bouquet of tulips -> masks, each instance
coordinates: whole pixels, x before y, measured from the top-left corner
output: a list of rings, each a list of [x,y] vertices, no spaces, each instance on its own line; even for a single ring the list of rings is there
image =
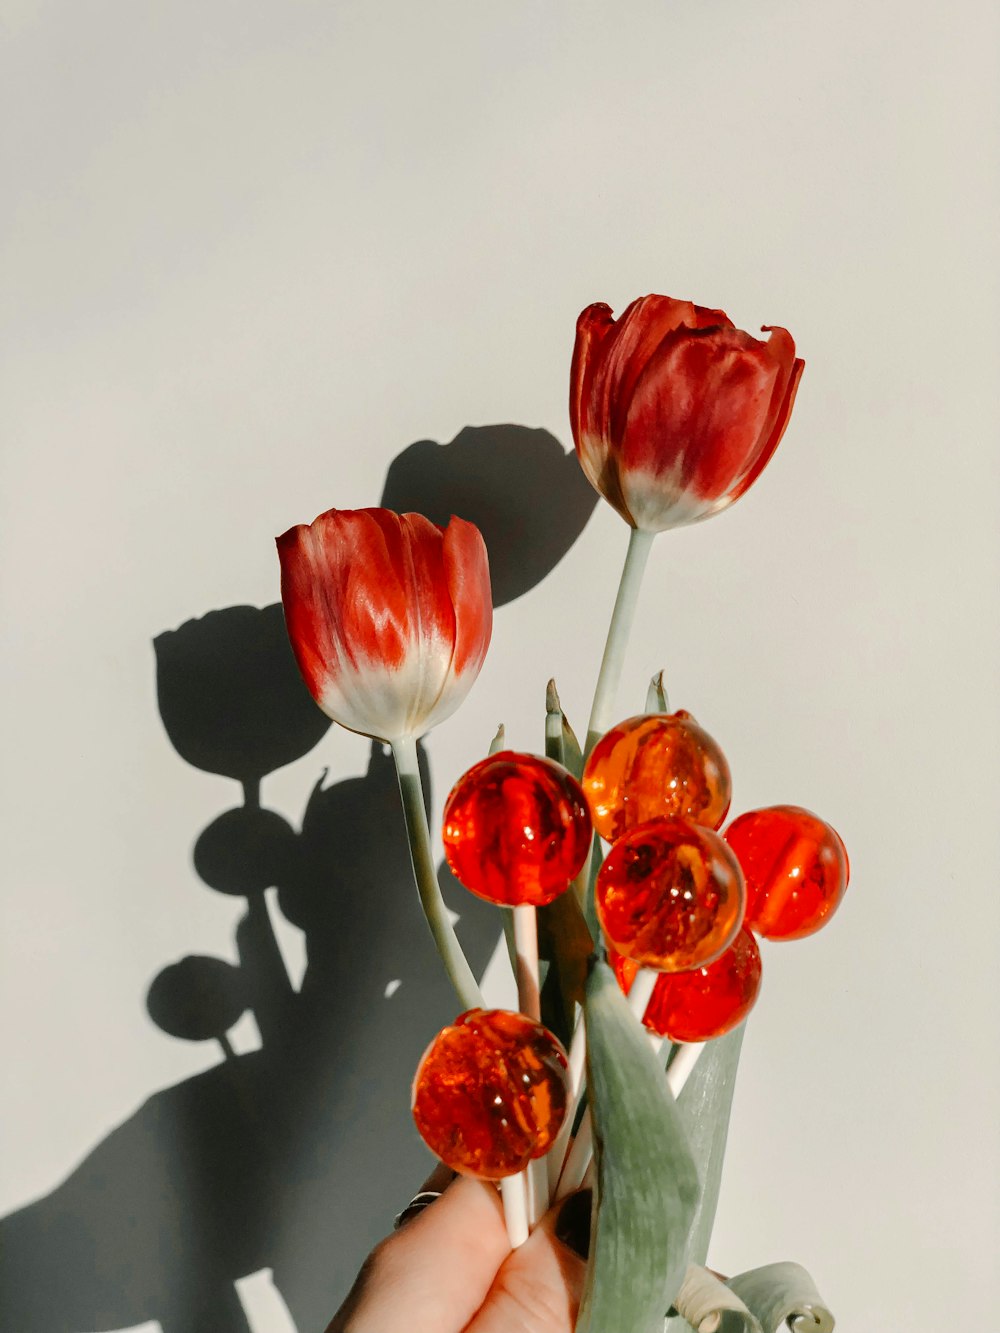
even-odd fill
[[[286,626],[303,676],[321,710],[342,726],[389,744],[396,762],[417,890],[462,1013],[428,1045],[413,1082],[413,1116],[426,1143],[452,1169],[499,1183],[511,1246],[521,1245],[552,1201],[590,1182],[593,1196],[588,1282],[576,1326],[586,1333],[681,1333],[683,1329],[831,1330],[834,1321],[802,1267],[782,1262],[726,1279],[704,1267],[715,1211],[742,1027],[759,991],[762,961],[756,938],[795,940],[823,926],[843,896],[848,870],[844,844],[823,819],[792,805],[745,812],[720,833],[730,807],[730,773],[721,746],[684,711],[671,711],[662,674],[650,684],[645,713],[616,721],[614,704],[641,579],[656,533],[709,517],[736,501],[759,476],[786,430],[803,366],[787,330],[771,326],[764,341],[739,331],[722,312],[658,295],[635,301],[617,321],[602,303],[580,315],[571,370],[570,414],[577,455],[587,479],[630,527],[627,552],[584,744],[580,746],[549,681],[543,755],[508,751],[501,729],[489,754],[458,780],[446,802],[443,837],[448,864],[467,890],[498,905],[517,986],[519,1012],[487,1008],[440,895],[417,762],[417,741],[458,707],[477,677],[491,639],[492,607],[486,547],[477,528],[457,516],[443,530],[421,515],[378,509],[328,512],[278,538]]]

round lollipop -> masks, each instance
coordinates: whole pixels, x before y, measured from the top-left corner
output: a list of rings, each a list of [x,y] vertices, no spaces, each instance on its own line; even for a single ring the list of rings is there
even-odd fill
[[[558,1040],[542,1025],[519,1013],[479,1009],[466,1012],[439,1033],[420,1060],[413,1084],[412,1112],[419,1132],[432,1151],[454,1171],[495,1181],[518,1173],[552,1146],[567,1110],[566,1054]]]
[[[615,726],[598,741],[587,761],[582,782],[596,830],[606,841],[613,842],[628,830],[655,818],[682,817],[715,829],[724,821],[731,799],[730,768],[720,747],[685,710],[680,712],[635,716]]]
[[[850,873],[845,845],[832,827],[814,814],[799,807],[783,805],[748,812],[735,819],[723,835],[741,864],[746,883],[747,901],[745,924],[759,935],[774,940],[803,938],[821,928],[835,911],[845,891]]]
[[[731,946],[713,962],[688,971],[659,974],[643,1018],[646,1028],[676,1043],[701,1043],[723,1035],[738,1025],[749,1013],[759,994],[762,968],[759,949],[751,932],[742,927]],[[628,992],[638,969],[636,964],[614,952],[610,958],[621,988]]]
[[[612,948],[645,969],[674,972],[693,969],[711,962],[729,947],[740,927],[744,911],[744,881],[736,857],[719,835],[687,820],[678,818],[652,821],[624,835],[614,844],[597,877],[596,903],[599,920]]]
[[[496,753],[473,766],[455,785],[445,804],[443,837],[446,860],[459,881],[475,895],[500,905],[545,905],[561,894],[584,865],[591,842],[591,821],[583,791],[572,775],[552,760],[507,750]]]

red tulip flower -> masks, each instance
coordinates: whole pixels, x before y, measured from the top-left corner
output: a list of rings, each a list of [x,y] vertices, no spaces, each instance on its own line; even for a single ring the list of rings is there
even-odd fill
[[[579,317],[571,373],[570,416],[578,457],[590,482],[632,527],[652,534],[699,520],[726,508],[749,488],[773,454],[786,428],[804,363],[796,358],[793,340],[784,328],[766,327],[770,337],[764,342],[736,329],[725,313],[667,297],[650,294],[633,302],[616,323],[605,303],[590,305]]]
[[[479,673],[492,633],[492,608],[487,551],[476,526],[454,516],[444,530],[420,515],[375,508],[351,511],[329,510],[309,525],[297,525],[277,539],[283,601],[289,637],[303,677],[322,711],[345,728],[390,742],[421,736],[458,708]]]

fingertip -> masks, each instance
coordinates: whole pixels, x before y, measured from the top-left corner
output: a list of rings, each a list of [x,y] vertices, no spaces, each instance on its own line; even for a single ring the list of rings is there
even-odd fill
[[[525,1327],[524,1310],[532,1310],[539,1329],[544,1327],[548,1333],[572,1333],[585,1286],[587,1267],[584,1257],[589,1241],[589,1217],[592,1206],[591,1190],[583,1190],[571,1195],[549,1211],[522,1246],[510,1253],[500,1269],[485,1304],[465,1333],[510,1333],[510,1329]]]

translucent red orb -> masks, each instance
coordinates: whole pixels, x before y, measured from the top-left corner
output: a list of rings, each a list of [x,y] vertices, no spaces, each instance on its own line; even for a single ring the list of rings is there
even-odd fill
[[[757,934],[773,940],[802,938],[821,928],[837,908],[848,884],[849,866],[845,846],[833,828],[813,813],[795,806],[775,806],[745,813],[736,819],[723,835],[739,860],[745,878],[747,894],[746,925]]]
[[[443,837],[446,859],[454,874],[467,889],[490,902],[507,905],[528,904],[540,906],[550,902],[565,890],[583,866],[591,844],[592,826],[583,791],[574,777],[554,761],[529,754],[502,751],[479,762],[460,779],[448,797],[444,811]]]
[[[555,1037],[540,1024],[516,1012],[475,1009],[464,1014],[438,1034],[421,1059],[413,1083],[412,1112],[420,1134],[432,1151],[454,1171],[486,1179],[498,1179],[521,1172],[532,1159],[546,1154],[556,1138],[567,1110],[566,1053]]]
[[[689,971],[660,974],[645,1012],[644,1023],[650,1030],[675,1042],[702,1042],[721,1036],[741,1023],[755,1004],[760,988],[762,967],[759,949],[751,931],[741,928],[731,946],[713,962]],[[638,965],[614,952],[610,960],[623,990],[628,991],[638,969]]]
[[[601,925],[613,949],[640,965],[663,971],[681,971],[703,966],[718,957],[733,941],[742,922],[744,910],[743,878],[735,856],[719,834],[685,819],[666,819],[649,822],[625,834],[613,845],[596,879],[596,906]]]
[[[583,785],[596,831],[611,843],[628,830],[655,818],[682,817],[712,828],[719,828],[730,806],[732,786],[729,766],[719,745],[683,709],[675,713],[635,716],[615,726],[598,741],[585,766]]]

